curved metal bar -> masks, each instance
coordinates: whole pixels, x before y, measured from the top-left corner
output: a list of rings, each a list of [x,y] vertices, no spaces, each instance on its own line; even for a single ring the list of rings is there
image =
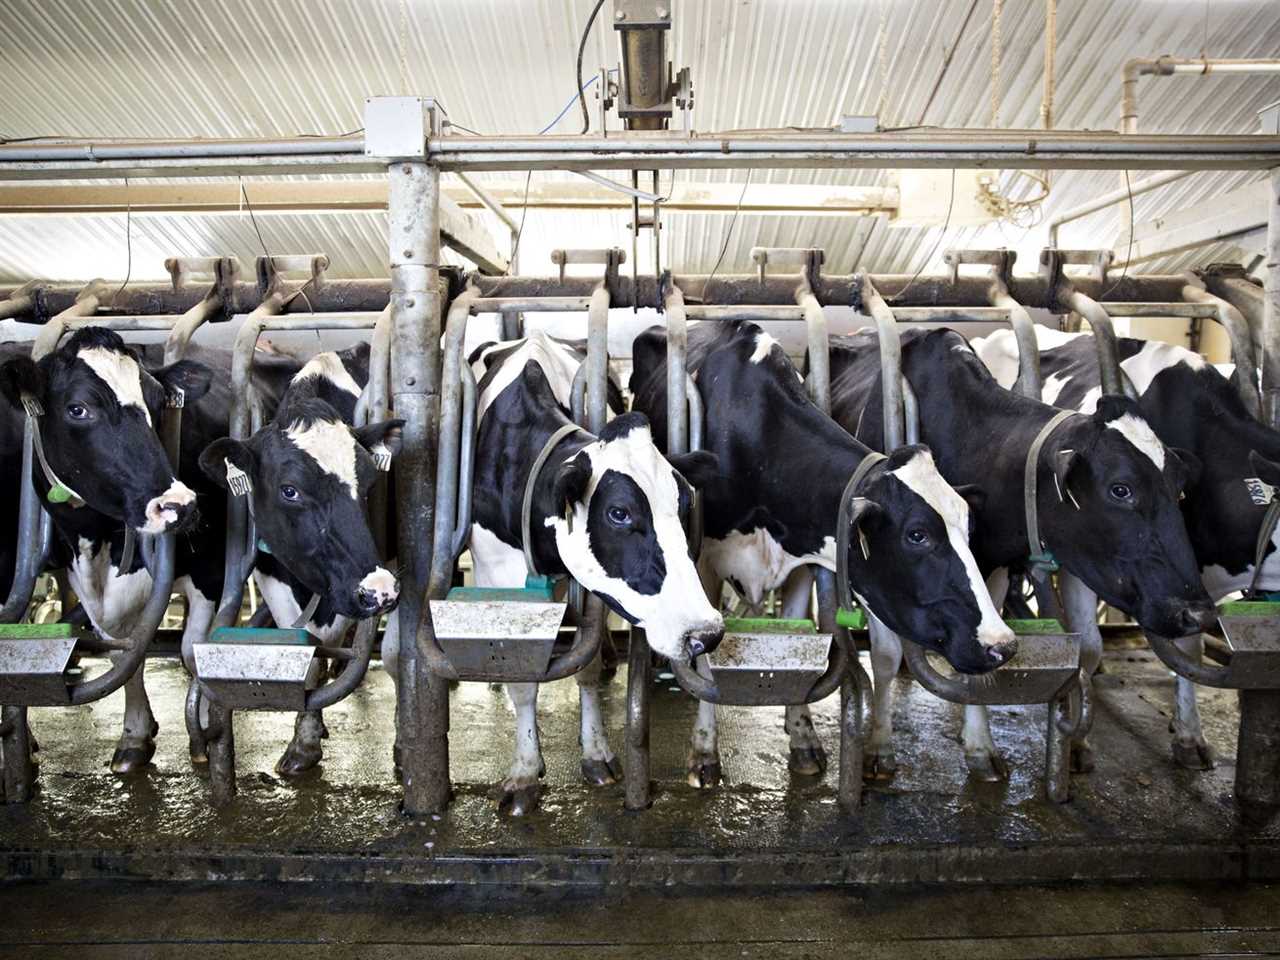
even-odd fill
[[[390,413],[390,356],[392,332],[391,310],[389,306],[379,314],[371,333],[368,378],[354,417],[356,425],[365,425],[387,419]],[[369,494],[369,510],[376,549],[380,557],[387,558],[393,552],[388,545],[388,474],[380,472]]]
[[[461,441],[457,504],[457,516],[452,544],[452,556],[455,565],[466,546],[469,538],[472,516],[474,465],[475,454],[478,437],[477,422],[477,408],[478,392],[474,374],[469,365],[463,364],[461,368],[463,389],[462,404]]]
[[[901,350],[899,333],[893,313],[868,278],[863,289],[863,302],[875,322],[879,341],[881,374],[884,405],[884,449],[890,452],[903,444],[905,435],[901,367]]]
[[[536,682],[547,682],[564,678],[580,671],[595,657],[602,643],[606,624],[606,615],[603,601],[594,594],[588,593],[585,602],[585,608],[575,633],[575,639],[569,650],[552,659],[543,675]]]
[[[828,327],[824,311],[813,292],[806,275],[797,289],[796,294],[797,303],[803,310],[806,327],[809,368],[806,384],[811,401],[825,414],[830,415],[830,368]]]
[[[704,410],[699,390],[692,377],[686,374],[685,383],[685,396],[688,408],[689,450],[703,450],[704,422]],[[690,525],[689,546],[692,556],[699,557],[703,540],[703,503],[701,493],[695,489],[690,510]]]
[[[983,681],[991,674],[976,676],[946,676],[938,672],[929,661],[925,648],[913,642],[904,642],[903,647],[904,656],[913,675],[926,689],[945,700],[969,704],[1007,705],[1051,702],[1059,697],[1066,686],[1077,682],[1078,675],[1068,680],[1050,696],[1044,695],[1043,691],[1033,691],[1028,692],[1029,688],[1012,691],[999,684]]]
[[[34,455],[33,430],[30,418],[25,418],[23,434],[21,488],[18,512],[18,534],[14,575],[8,595],[0,612],[0,623],[19,623],[26,615],[36,583],[48,553],[52,535],[51,517],[42,507],[32,477]]]
[[[1008,310],[1010,326],[1013,330],[1019,353],[1019,372],[1013,387],[1014,391],[1037,400],[1041,398],[1043,382],[1040,368],[1038,345],[1033,322],[1026,308],[1011,295],[1003,279],[997,270],[992,277],[991,300],[993,305]]]
[[[1064,703],[1064,715],[1055,716],[1055,723],[1060,733],[1066,737],[1077,738],[1083,737],[1092,729],[1093,711],[1091,684],[1082,667],[1064,695],[1060,694],[1058,699]]]
[[[586,393],[586,427],[594,435],[599,436],[606,424],[608,411],[608,313],[610,306],[610,295],[607,287],[602,281],[592,293],[588,314],[588,339]]]
[[[1167,667],[1177,674],[1198,684],[1213,687],[1231,689],[1234,685],[1229,682],[1229,669],[1223,666],[1210,664],[1193,660],[1177,647],[1173,640],[1150,632],[1144,631],[1152,650]]]
[[[40,285],[35,281],[28,281],[21,286],[9,293],[7,297],[0,297],[0,320],[21,316],[31,310],[35,305]]]
[[[911,384],[906,378],[902,376],[901,385],[903,404],[903,414],[906,444],[916,444],[920,443],[919,416],[919,406],[918,399]]]
[[[462,442],[462,399],[463,389],[461,368],[465,361],[462,355],[471,306],[477,295],[474,287],[468,287],[453,302],[449,308],[442,350],[442,370],[433,543],[432,561],[427,590],[428,598],[443,598],[452,580],[454,564],[453,546],[457,513],[460,453]]]
[[[1100,379],[1103,393],[1114,395],[1130,395],[1125,389],[1118,358],[1118,343],[1111,317],[1100,304],[1077,290],[1068,282],[1064,281],[1059,288],[1058,295],[1061,302],[1080,315],[1091,325],[1098,354]]]
[[[337,677],[306,694],[304,711],[318,711],[331,706],[348,696],[361,682],[366,674],[373,650],[379,618],[371,617],[358,622],[349,658]]]
[[[1231,344],[1232,357],[1237,369],[1236,383],[1244,406],[1261,421],[1262,409],[1258,377],[1259,366],[1249,325],[1242,313],[1228,301],[1207,291],[1201,280],[1193,275],[1187,275],[1187,284],[1183,289],[1183,298],[1189,302],[1209,304],[1215,308],[1217,322],[1226,330]]]
[[[76,318],[91,316],[96,313],[108,288],[107,284],[101,280],[94,280],[84,287],[77,295],[73,303],[42,326],[33,343],[32,359],[37,362],[54,351],[69,328],[71,321]]]
[[[721,698],[718,686],[710,677],[704,676],[692,665],[686,662],[678,660],[668,660],[679,686],[687,692],[700,700],[712,703],[721,703]]]
[[[156,548],[156,574],[150,596],[131,635],[132,644],[130,649],[112,662],[112,666],[104,673],[69,688],[69,703],[74,706],[81,705],[100,699],[115,691],[131,678],[145,658],[146,651],[162,620],[169,603],[173,585],[177,535],[170,533],[159,536]]]
[[[672,284],[665,298],[667,353],[666,363],[667,395],[666,453],[670,456],[689,452],[689,419],[686,393],[689,380],[687,372],[687,320],[683,294],[677,285]]]

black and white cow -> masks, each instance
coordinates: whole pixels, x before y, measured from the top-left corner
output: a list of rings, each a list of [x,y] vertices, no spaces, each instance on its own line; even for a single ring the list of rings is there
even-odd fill
[[[369,347],[363,345],[341,353],[325,352],[315,355],[295,374],[272,420],[245,442],[223,437],[206,446],[199,465],[210,479],[225,487],[229,469],[237,468],[249,477],[258,548],[253,575],[277,625],[296,623],[314,595],[320,600],[304,627],[324,645],[339,645],[353,621],[381,615],[394,607],[400,593],[395,575],[381,564],[366,508],[368,493],[378,473],[373,453],[398,453],[403,420],[392,419],[353,429],[355,405],[368,378]],[[327,735],[320,711],[299,714],[293,740],[276,765],[277,772],[293,776],[316,765],[322,757],[321,739]]]
[[[1142,414],[1165,444],[1193,451],[1202,467],[1186,494],[1182,509],[1205,588],[1216,602],[1254,582],[1256,542],[1268,502],[1280,483],[1280,434],[1264,426],[1248,413],[1230,381],[1196,352],[1162,342],[1120,338],[1119,353],[1122,368],[1136,389]],[[1094,340],[1087,334],[1068,334],[1037,326],[1046,401],[1067,409],[1093,411],[1101,391]],[[1195,769],[1209,769],[1214,758],[1203,736],[1196,707],[1194,683],[1178,677],[1175,702],[1173,754],[1178,764]],[[1016,344],[1003,331],[973,344],[975,349],[1000,383],[1011,384],[1017,368]],[[1280,591],[1280,533],[1276,533],[1267,549],[1256,586],[1261,591]],[[1202,637],[1196,633],[1178,642],[1190,654],[1199,658]]]
[[[44,502],[70,555],[68,579],[96,630],[110,637],[125,637],[132,631],[152,586],[139,549],[128,569],[121,571],[125,526],[145,535],[180,531],[176,584],[188,595],[189,615],[185,645],[208,624],[221,581],[221,572],[202,560],[211,544],[222,538],[216,507],[197,523],[197,488],[188,485],[196,457],[184,446],[182,480],[175,477],[155,428],[169,391],[182,389],[192,421],[207,413],[212,374],[206,366],[189,360],[149,370],[115,332],[89,326],[73,334],[57,349],[36,363],[24,347],[11,352],[0,368],[0,390],[9,402],[8,418],[21,422],[23,395],[37,399],[45,411],[40,420],[44,452],[54,474],[84,500],[85,506]],[[111,765],[115,772],[128,772],[146,764],[154,752],[155,723],[143,687],[141,667],[126,686],[125,726]],[[51,485],[38,467],[32,472],[37,491],[45,498]]]
[[[540,575],[570,575],[627,620],[645,629],[653,648],[666,656],[687,658],[719,644],[724,622],[702,592],[683,527],[694,489],[716,473],[715,457],[701,452],[666,460],[654,444],[645,417],[629,414],[614,418],[597,437],[580,428],[557,444],[536,479],[531,522],[533,559]],[[479,433],[475,458],[474,501],[470,545],[477,586],[521,587],[526,580],[521,513],[523,495],[534,461],[553,433],[570,422],[570,387],[585,356],[571,345],[537,331],[526,339],[492,346],[472,358],[478,382]],[[507,684],[516,713],[516,753],[502,788],[500,808],[518,816],[535,808],[543,768],[536,716],[537,684]],[[582,770],[588,782],[603,784],[618,780],[622,773],[606,737],[600,703],[598,658],[577,676],[580,691]]]
[[[704,534],[701,562],[711,596],[718,597],[720,581],[727,580],[753,604],[811,563],[833,570],[836,565],[837,517],[843,490],[870,450],[810,403],[797,370],[777,341],[751,322],[691,324],[688,339],[688,368],[700,391],[705,409],[704,447],[720,459],[720,472],[703,490]],[[895,451],[887,460],[871,468],[857,490],[859,536],[852,536],[848,564],[851,585],[864,606],[895,630],[942,652],[959,671],[981,674],[1002,664],[1015,652],[1016,640],[993,606],[968,545],[971,506],[943,480],[927,447],[914,446]],[[666,336],[660,327],[638,336],[633,347],[632,406],[650,416],[660,446],[666,438]],[[713,705],[701,703],[688,760],[689,783],[705,788],[719,782],[720,768]],[[805,706],[786,709],[793,771],[808,774],[821,772],[826,760]],[[787,616],[809,616],[810,588],[799,576],[789,583],[783,610]]]
[[[1038,457],[1037,508],[1041,539],[1061,566],[1092,586],[1110,603],[1133,614],[1144,625],[1172,637],[1197,631],[1215,612],[1203,588],[1177,500],[1195,466],[1195,457],[1163,446],[1134,403],[1126,398],[1104,397],[1092,415],[1067,418],[1050,433]],[[976,486],[986,501],[977,512],[972,539],[974,552],[997,605],[1002,605],[1010,570],[1022,567],[1032,553],[1023,504],[1025,463],[1035,438],[1058,411],[1050,406],[1001,389],[962,336],[948,329],[916,330],[902,333],[902,373],[918,397],[920,438],[934,450],[940,472],[952,483]],[[873,331],[831,340],[832,417],[875,448],[883,445],[879,344]],[[872,775],[889,773],[894,765],[891,744],[891,681],[902,655],[895,638],[873,631],[873,663],[876,681],[875,729],[866,755]],[[1007,775],[992,741],[985,708],[966,708],[963,743],[970,770],[987,780]],[[1091,674],[1102,654],[1091,606],[1082,617],[1093,630],[1085,633],[1084,667]],[[1088,747],[1075,744],[1076,768],[1089,767]]]

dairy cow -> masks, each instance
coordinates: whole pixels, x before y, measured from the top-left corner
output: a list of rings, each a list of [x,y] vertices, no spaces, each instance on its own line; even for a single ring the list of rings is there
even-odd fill
[[[704,446],[719,458],[720,471],[703,490],[704,534],[701,562],[711,596],[718,597],[723,579],[754,604],[810,563],[832,570],[836,565],[837,520],[841,498],[856,469],[872,451],[811,404],[799,373],[777,341],[752,322],[690,325],[687,366],[701,393],[705,411]],[[847,569],[854,592],[871,613],[900,633],[942,652],[958,671],[984,673],[1006,661],[1016,649],[1015,638],[993,607],[968,543],[971,505],[943,480],[927,447],[910,445],[870,468],[853,494],[857,500]],[[632,406],[650,416],[659,445],[666,441],[666,336],[660,327],[642,333],[633,346]],[[706,788],[719,782],[720,766],[713,705],[701,703],[688,758],[689,783]],[[826,761],[805,706],[786,709],[793,771],[804,774],[820,773]],[[792,579],[783,604],[787,616],[809,616],[809,586],[798,578]]]
[[[636,413],[614,417],[597,437],[579,428],[556,444],[535,480],[531,527],[533,561],[539,574],[572,577],[625,619],[645,629],[653,648],[666,656],[690,659],[717,646],[723,632],[722,618],[702,593],[683,527],[694,489],[716,474],[716,458],[703,452],[665,460],[653,441],[647,420]],[[575,346],[537,332],[526,339],[491,346],[472,356],[479,392],[471,549],[477,586],[522,587],[527,577],[521,511],[523,495],[539,452],[557,430],[570,423],[570,387],[584,356]],[[519,816],[535,808],[543,768],[536,715],[537,684],[507,684],[516,713],[516,754],[501,788],[500,810]],[[599,658],[576,676],[580,688],[582,771],[589,783],[609,783],[621,778],[621,770],[605,735],[599,695],[600,662]]]
[[[1197,631],[1215,612],[1202,584],[1177,500],[1197,466],[1193,455],[1163,446],[1132,400],[1109,396],[1088,416],[1067,417],[1047,434],[1036,458],[1038,522],[1042,544],[1059,564],[1151,629],[1173,637]],[[1024,507],[1024,470],[1034,442],[1058,410],[1000,388],[962,336],[948,329],[914,330],[902,333],[902,372],[918,398],[920,436],[934,451],[941,474],[954,484],[974,484],[985,500],[975,517],[972,547],[997,605],[1002,604],[1010,570],[1023,569],[1032,553]],[[879,344],[873,331],[831,339],[832,417],[851,432],[877,449],[883,445]],[[875,727],[867,756],[872,775],[892,772],[890,682],[902,654],[895,640],[877,631],[873,653],[877,702]],[[992,741],[985,707],[967,707],[962,741],[970,770],[984,779],[1002,778],[1007,772]],[[1084,668],[1092,673],[1102,654],[1091,607],[1077,618],[1093,629],[1085,631]],[[1087,743],[1073,744],[1076,769],[1087,769],[1091,763]]]
[[[353,621],[379,616],[395,607],[399,594],[397,579],[378,555],[366,508],[368,493],[378,473],[374,453],[393,456],[399,451],[402,420],[392,419],[353,428],[355,405],[368,378],[368,347],[363,345],[341,353],[325,352],[315,355],[293,376],[273,419],[245,441],[223,437],[205,447],[199,465],[212,481],[224,487],[233,468],[248,476],[257,543],[253,576],[276,624],[289,625],[298,622],[314,596],[318,601],[303,626],[324,645],[339,645]],[[293,775],[315,766],[322,757],[321,741],[327,734],[319,710],[299,714],[293,739],[275,767],[280,774]]]
[[[1162,342],[1120,338],[1118,346],[1122,369],[1135,387],[1142,414],[1165,444],[1193,451],[1201,465],[1199,475],[1186,492],[1183,511],[1204,586],[1216,602],[1252,585],[1259,591],[1280,591],[1280,532],[1265,545],[1261,570],[1255,570],[1255,552],[1263,517],[1276,487],[1280,487],[1280,434],[1264,426],[1248,413],[1228,378],[1196,352]],[[1046,402],[1088,413],[1096,407],[1101,390],[1094,341],[1090,335],[1068,334],[1037,326]],[[1203,736],[1195,700],[1195,684],[1178,677],[1176,684],[1173,753],[1178,764],[1195,769],[1211,768],[1214,758]],[[1017,352],[1011,336],[1002,331],[973,345],[1001,385],[1011,384],[1016,375]],[[1199,657],[1202,638],[1196,633],[1178,642],[1188,653]]]

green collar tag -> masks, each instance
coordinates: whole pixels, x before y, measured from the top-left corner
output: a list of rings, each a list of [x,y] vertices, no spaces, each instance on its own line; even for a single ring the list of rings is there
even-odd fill
[[[57,483],[51,487],[47,494],[46,498],[48,502],[56,504],[63,504],[69,502],[74,496],[71,490],[61,483]]]

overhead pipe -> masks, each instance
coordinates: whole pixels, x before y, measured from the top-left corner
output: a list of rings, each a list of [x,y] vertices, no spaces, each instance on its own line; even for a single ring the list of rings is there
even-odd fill
[[[1280,58],[1238,59],[1213,59],[1209,58],[1183,59],[1164,56],[1153,59],[1147,58],[1136,58],[1126,61],[1122,69],[1122,92],[1120,133],[1127,135],[1137,134],[1138,125],[1138,99],[1137,90],[1139,78],[1145,75],[1158,76],[1228,74],[1280,74]]]
[[[1086,202],[1056,214],[1048,219],[1048,246],[1055,248],[1060,246],[1058,238],[1060,227],[1064,224],[1084,217],[1118,203],[1125,202],[1131,196],[1136,197],[1190,176],[1193,171],[1175,170],[1154,175],[1128,187],[1124,187],[1101,194]]]

